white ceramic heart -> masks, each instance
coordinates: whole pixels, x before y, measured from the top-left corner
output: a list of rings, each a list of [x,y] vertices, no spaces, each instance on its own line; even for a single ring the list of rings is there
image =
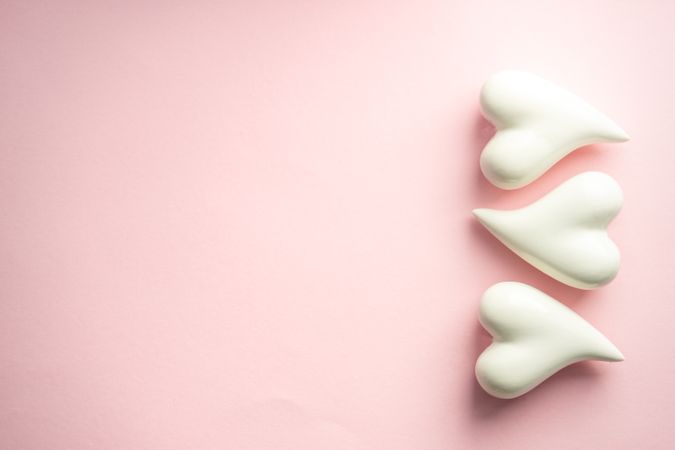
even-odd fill
[[[607,226],[621,209],[623,197],[620,187],[609,175],[599,172],[585,172],[569,179],[540,199],[524,208],[508,211],[489,209],[474,209],[473,214],[489,231],[510,249],[533,266],[550,276],[568,285],[582,289],[593,289],[608,283],[617,275],[620,262],[620,252],[607,233]]]
[[[498,398],[510,399],[524,394],[564,367],[583,360],[622,361],[624,356],[606,337],[576,313],[546,294],[526,284],[515,282],[502,282],[492,286],[482,296],[480,308],[480,322],[493,337],[493,342],[479,357],[476,363],[475,372],[478,381],[485,391]]]
[[[481,152],[480,165],[483,173],[490,182],[503,189],[515,189],[528,184],[543,174],[558,161],[578,147],[599,142],[621,142],[629,139],[627,134],[610,119],[583,100],[570,92],[531,73],[506,69],[491,76],[482,88],[480,99],[484,116],[497,127],[497,132]]]

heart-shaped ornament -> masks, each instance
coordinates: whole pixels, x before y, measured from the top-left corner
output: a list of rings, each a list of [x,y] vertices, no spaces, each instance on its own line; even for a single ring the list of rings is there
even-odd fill
[[[479,357],[476,363],[475,372],[478,381],[485,391],[498,398],[511,399],[524,394],[564,367],[583,360],[622,361],[624,356],[606,337],[576,313],[546,294],[526,284],[515,282],[502,282],[492,286],[482,296],[480,308],[480,322],[493,337],[493,342]]]
[[[489,231],[510,249],[533,266],[550,276],[568,285],[582,289],[593,289],[608,283],[617,275],[620,262],[620,252],[607,233],[607,226],[620,210],[623,202],[623,195],[618,183],[608,175],[600,172],[585,172],[569,179],[540,199],[524,208],[508,211],[489,209],[476,209],[472,213]]]
[[[586,102],[570,92],[531,73],[511,70],[496,73],[490,77],[481,90],[480,100],[484,116],[497,127],[497,132],[481,152],[480,165],[483,173],[490,182],[503,189],[515,189],[526,185],[539,177],[558,161],[578,147],[599,142],[621,142],[629,139],[628,135],[610,119]]]

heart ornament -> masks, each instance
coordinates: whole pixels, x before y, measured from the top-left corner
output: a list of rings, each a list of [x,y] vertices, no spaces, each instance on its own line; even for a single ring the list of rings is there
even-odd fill
[[[620,210],[623,202],[623,194],[617,182],[608,175],[600,172],[585,172],[569,179],[540,199],[521,209],[506,211],[490,209],[475,209],[473,214],[493,235],[524,260],[548,275],[568,285],[582,289],[593,289],[608,283],[617,275],[620,262],[619,250],[607,233],[607,226]]]
[[[585,145],[602,142],[623,142],[629,139],[628,135],[614,122],[585,101],[568,91],[536,75],[523,71],[508,70],[498,72],[489,78],[482,88],[480,98],[483,115],[497,128],[497,132],[484,148],[480,158],[480,167],[486,178],[496,186],[505,189],[516,189],[526,185],[538,178],[559,160],[577,148]]]
[[[509,399],[517,397],[531,390],[565,366],[584,360],[623,361],[623,355],[605,336],[573,311],[546,294],[526,284],[515,282],[501,282],[490,287],[482,296],[480,308],[480,322],[493,337],[493,342],[479,357],[476,363],[475,372],[478,381],[485,391],[498,398]]]

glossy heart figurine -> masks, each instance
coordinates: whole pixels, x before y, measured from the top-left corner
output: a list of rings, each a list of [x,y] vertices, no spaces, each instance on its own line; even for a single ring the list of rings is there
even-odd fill
[[[526,185],[539,177],[558,161],[577,148],[589,144],[603,142],[621,142],[629,139],[627,134],[610,119],[583,100],[570,92],[531,73],[509,70],[499,72],[490,77],[481,90],[480,100],[484,116],[497,127],[497,132],[483,149],[480,160],[481,170],[489,181],[501,189],[515,189]]]
[[[472,213],[490,232],[515,253],[541,271],[566,284],[581,289],[592,289],[608,283],[617,275],[620,262],[620,252],[607,233],[607,226],[620,210],[623,202],[621,187],[608,175],[600,172],[585,172],[571,178],[534,203],[521,209],[506,211],[487,209],[476,209]]]
[[[480,322],[493,337],[493,343],[479,356],[475,368],[476,379],[486,392],[498,398],[510,399],[524,394],[564,367],[583,360],[622,361],[624,356],[607,338],[577,314],[551,297],[528,285],[516,282],[502,282],[492,286],[482,296],[480,308]]]

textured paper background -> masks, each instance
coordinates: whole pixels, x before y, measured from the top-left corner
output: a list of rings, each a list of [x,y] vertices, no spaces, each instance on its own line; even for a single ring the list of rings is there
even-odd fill
[[[673,3],[665,1],[196,1],[0,1],[0,449],[440,450],[445,449],[669,449],[674,447],[675,363],[673,358],[675,269],[673,234],[675,93]],[[614,118],[633,138],[627,145],[598,145],[574,154],[532,186],[509,194],[490,187],[479,174],[477,154],[493,131],[479,116],[477,97],[482,80],[500,67],[532,70],[574,91]],[[625,189],[625,208],[610,229],[625,259],[619,276],[610,286],[590,293],[564,287],[529,268],[473,223],[469,210],[478,206],[509,208],[527,204],[572,175],[589,168],[611,173]],[[488,398],[474,383],[474,359],[488,342],[475,317],[482,290],[502,279],[527,282],[559,298],[601,329],[627,355],[624,364],[589,363],[566,369],[527,396],[509,403]]]

